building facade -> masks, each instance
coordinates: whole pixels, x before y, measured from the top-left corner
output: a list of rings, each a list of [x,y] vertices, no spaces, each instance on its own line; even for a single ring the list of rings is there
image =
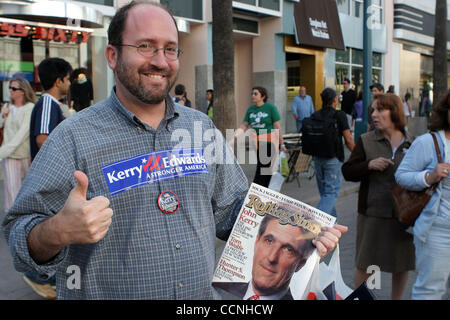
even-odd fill
[[[103,65],[105,65],[104,53],[99,52],[105,47],[103,43],[106,38],[105,23],[106,17],[114,15],[115,9],[113,0],[68,1],[34,0],[10,1],[0,0],[0,80],[1,86],[0,101],[9,101],[8,80],[16,76],[22,76],[29,80],[39,96],[42,90],[37,73],[37,67],[42,60],[49,57],[60,57],[70,62],[74,69],[82,67],[88,69],[88,77],[94,81],[94,88],[95,100],[99,100],[107,96],[102,91],[106,90]],[[97,70],[98,65],[103,67]]]
[[[393,47],[392,54],[394,58],[398,63],[393,66],[393,73],[401,75],[398,80],[399,86],[399,92],[402,97],[408,92],[413,96],[413,106],[417,115],[423,95],[428,95],[431,101],[434,101],[433,90],[433,58],[435,15],[435,1],[401,0],[393,0]],[[450,24],[447,22],[447,48],[449,48],[450,40]],[[450,84],[450,76],[446,82]],[[447,1],[447,6],[450,6],[450,1]],[[447,14],[447,21],[450,16]],[[450,66],[447,71],[450,72]]]
[[[343,80],[349,77],[356,92],[362,88],[363,61],[363,0],[235,0],[233,4],[233,23],[234,33],[236,126],[241,123],[248,107],[252,104],[250,93],[253,86],[267,87],[270,102],[276,105],[282,117],[283,132],[294,132],[296,126],[292,115],[291,102],[301,86],[305,86],[317,109],[321,107],[320,92],[326,87],[334,87],[339,93],[343,88]],[[8,91],[5,81],[18,72],[23,72],[26,77],[37,82],[35,68],[43,58],[50,56],[60,56],[71,62],[74,68],[83,67],[87,68],[94,85],[95,103],[108,96],[114,84],[113,74],[107,65],[104,53],[107,45],[107,27],[116,10],[130,0],[95,0],[77,1],[55,0],[23,0],[11,5],[11,1],[0,0],[0,74],[2,82],[2,100],[7,100]],[[430,83],[430,61],[432,53],[432,38],[428,25],[435,9],[425,7],[424,2],[416,0],[372,0],[370,23],[373,53],[372,82],[380,82],[386,87],[394,85],[397,93],[402,95],[408,91],[417,100],[424,82]],[[177,83],[183,83],[194,108],[201,110],[205,108],[205,91],[213,88],[212,17],[212,0],[158,0],[174,13],[180,32],[180,47],[183,51],[180,61],[181,66]],[[423,17],[422,24],[427,26],[423,31],[418,30],[419,17]]]

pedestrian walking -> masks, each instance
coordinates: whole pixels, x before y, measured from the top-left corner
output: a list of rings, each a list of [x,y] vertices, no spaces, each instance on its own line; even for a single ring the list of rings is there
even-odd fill
[[[181,105],[185,105],[185,100],[183,100],[183,96],[184,97],[186,92],[185,90],[185,86],[182,84],[177,84],[175,87],[174,91],[175,95],[173,98],[174,102],[179,104]]]
[[[359,91],[356,101],[353,108],[354,112],[352,116],[353,120],[356,122],[361,122],[363,117],[363,92],[361,91]]]
[[[179,67],[178,31],[173,16],[158,4],[141,1],[132,1],[118,10],[112,19],[108,31],[107,61],[115,76],[115,85],[109,98],[67,119],[53,131],[35,159],[18,198],[3,222],[3,229],[13,255],[16,268],[20,270],[31,269],[48,276],[56,273],[58,299],[212,299],[221,297],[211,284],[214,271],[216,237],[227,239],[247,192],[248,183],[242,170],[233,156],[230,164],[224,161],[231,151],[208,117],[197,111],[176,105],[168,94],[176,79]],[[333,249],[345,227],[338,226],[321,232],[316,246],[323,255]],[[208,141],[192,141],[182,146],[173,137],[181,134],[193,136],[199,125],[201,130],[210,130],[214,133]],[[78,266],[80,270],[79,288],[73,290],[67,287],[69,276],[68,267]],[[217,150],[223,151],[223,158],[205,152],[212,142]]]
[[[357,99],[357,95],[355,91],[351,88],[351,84],[350,80],[347,78],[343,80],[344,87],[344,91],[342,91],[341,96],[341,110],[345,112],[347,117],[349,127],[352,132],[353,124],[353,119],[354,109],[354,105]]]
[[[208,89],[206,92],[206,98],[207,104],[206,113],[211,120],[213,119],[213,114],[214,96],[214,92],[212,89]]]
[[[59,58],[49,58],[42,61],[38,67],[40,81],[44,91],[44,93],[34,107],[31,115],[30,134],[30,141],[31,157],[32,161],[49,135],[65,118],[61,109],[59,100],[67,96],[70,89],[70,77],[72,70],[71,65],[63,59]]]
[[[61,109],[59,100],[66,97],[70,89],[70,77],[72,69],[68,62],[59,58],[49,58],[42,61],[38,67],[39,77],[44,93],[34,106],[31,114],[30,125],[30,133],[29,137],[31,161],[33,161],[42,146],[47,139],[49,135],[65,118]],[[19,270],[24,271],[23,280],[39,295],[47,299],[55,299],[56,297],[54,273],[44,277],[42,277],[37,271],[30,269]]]
[[[407,123],[408,121],[411,117],[412,113],[412,105],[410,100],[411,98],[411,94],[408,92],[407,92],[404,97],[403,105],[404,109],[405,116],[406,118]]]
[[[311,96],[306,94],[306,87],[301,86],[299,90],[299,94],[294,97],[292,104],[292,109],[293,115],[296,121],[297,129],[297,133],[301,133],[302,122],[304,118],[308,118],[315,111],[313,103]]]
[[[253,182],[265,187],[269,186],[272,175],[272,167],[275,157],[279,150],[286,152],[281,130],[281,118],[275,105],[267,102],[268,98],[267,90],[262,87],[254,87],[251,94],[254,105],[250,106],[247,111],[243,122],[236,132],[234,139],[250,128],[254,130],[253,136],[257,150],[257,166],[255,176]],[[230,143],[231,145],[234,141],[233,139]]]
[[[30,146],[29,137],[31,113],[36,101],[36,96],[29,82],[22,78],[17,78],[9,81],[9,89],[11,102],[5,104],[2,109],[0,119],[0,127],[4,129],[4,138],[2,146],[0,148],[0,159],[2,159],[2,163],[4,186],[4,201],[5,205],[4,209],[6,213],[12,204],[22,184],[22,180],[26,175],[31,162],[30,157]]]
[[[70,103],[67,104],[70,110],[75,110],[73,111],[78,112],[90,106],[94,98],[93,86],[91,80],[87,78],[87,70],[84,68],[80,68],[75,70],[74,70],[71,76],[70,97]]]
[[[316,125],[307,125],[308,119],[303,120],[302,138],[303,152],[312,155],[315,169],[317,185],[321,198],[316,208],[337,217],[337,212],[335,207],[342,181],[341,167],[344,160],[344,149],[342,139],[344,138],[346,147],[351,151],[354,145],[346,115],[343,111],[335,110],[338,103],[338,97],[335,91],[331,88],[326,88],[321,92],[322,104],[322,108],[311,116],[311,120],[319,122],[324,125],[323,132],[315,132],[309,133],[309,130],[315,130]],[[322,141],[308,141],[315,136],[320,137]]]
[[[399,221],[395,211],[390,191],[395,182],[394,173],[402,160],[405,152],[411,146],[412,138],[405,130],[406,121],[401,100],[398,96],[391,94],[381,94],[376,96],[372,116],[376,129],[360,136],[348,161],[343,165],[342,170],[345,179],[350,181],[361,182],[359,191],[355,264],[355,287],[359,287],[371,274],[366,272],[369,266],[376,265],[384,272],[392,273],[392,286],[391,297],[394,301],[401,299],[407,282],[409,270],[414,270],[414,251],[413,238]]]
[[[431,198],[415,222],[413,228],[416,262],[417,277],[412,290],[412,300],[428,300],[449,299],[445,296],[447,291],[450,272],[450,179],[449,175],[450,169],[450,91],[448,91],[436,105],[431,115],[430,132],[418,137],[408,150],[395,175],[397,183],[409,190],[419,191],[431,185],[439,183]],[[432,135],[436,137],[443,163],[439,163]]]

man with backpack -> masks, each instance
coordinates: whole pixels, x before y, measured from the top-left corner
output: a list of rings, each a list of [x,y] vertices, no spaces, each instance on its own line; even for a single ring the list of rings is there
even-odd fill
[[[312,114],[311,117],[303,120],[302,131],[302,152],[313,156],[315,168],[317,183],[321,199],[316,208],[337,217],[335,206],[338,197],[342,179],[341,168],[344,158],[344,149],[342,139],[344,136],[345,144],[350,151],[354,149],[354,144],[345,112],[337,110],[338,98],[334,89],[326,88],[321,94],[323,105],[322,109]]]

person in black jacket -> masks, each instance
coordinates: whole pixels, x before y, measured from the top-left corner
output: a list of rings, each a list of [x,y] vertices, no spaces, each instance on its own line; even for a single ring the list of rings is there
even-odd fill
[[[78,112],[91,105],[94,98],[93,93],[93,89],[92,82],[86,77],[87,70],[83,68],[75,70],[72,75],[73,80],[71,81],[72,83],[70,91],[71,95],[70,99],[73,103],[72,107]]]

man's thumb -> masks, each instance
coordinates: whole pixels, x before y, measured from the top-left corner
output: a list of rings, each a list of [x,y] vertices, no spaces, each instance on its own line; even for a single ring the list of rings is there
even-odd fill
[[[77,184],[72,191],[76,195],[85,199],[86,199],[86,195],[88,187],[88,178],[86,174],[81,171],[75,171],[74,173],[74,177],[75,177],[78,183]]]

